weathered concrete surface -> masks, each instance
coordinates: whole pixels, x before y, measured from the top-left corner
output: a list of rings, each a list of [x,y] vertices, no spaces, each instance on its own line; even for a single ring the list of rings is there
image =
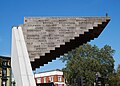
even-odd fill
[[[38,68],[36,67],[42,66],[52,60],[55,59],[61,55],[62,55],[84,43],[85,43],[93,39],[98,37],[109,21],[111,19],[108,17],[25,17],[24,20],[24,25],[21,25],[23,32],[29,55],[32,66],[33,69]]]

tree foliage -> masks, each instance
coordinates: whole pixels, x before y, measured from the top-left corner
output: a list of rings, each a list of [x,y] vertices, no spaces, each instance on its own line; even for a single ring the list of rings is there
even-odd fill
[[[110,86],[120,86],[120,75],[116,74],[111,74],[109,77],[109,82],[108,82]]]
[[[117,70],[117,73],[120,77],[120,65],[119,63]]]
[[[120,64],[119,64],[117,69],[118,70],[114,71],[114,73],[109,76],[109,82],[110,86],[120,86]]]
[[[103,48],[99,48],[95,45],[93,46],[89,44],[85,44],[81,46],[80,47],[75,49],[76,50],[73,50],[67,54],[62,57],[61,60],[64,62],[66,62],[66,66],[67,67],[63,68],[64,75],[66,78],[68,82],[68,84],[72,84],[72,81],[78,77],[83,76],[86,78],[86,82],[87,86],[93,86],[93,85],[95,81],[96,73],[99,72],[102,76],[103,77],[107,77],[113,73],[114,67],[114,61],[113,57],[114,51],[109,45],[105,45]]]

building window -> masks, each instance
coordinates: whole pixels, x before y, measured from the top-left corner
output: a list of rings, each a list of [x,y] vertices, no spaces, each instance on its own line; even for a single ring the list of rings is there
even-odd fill
[[[49,77],[49,81],[47,82],[51,82],[51,77]]]
[[[58,82],[61,82],[62,80],[62,76],[58,76]]]
[[[62,86],[62,84],[58,84],[58,86]]]
[[[49,79],[50,82],[54,82],[53,77],[54,76],[50,76]]]
[[[41,78],[37,78],[37,83],[41,83]]]
[[[51,82],[54,82],[54,76],[51,76]]]
[[[54,82],[54,76],[51,76],[51,82]]]
[[[44,83],[46,83],[46,77],[44,77]]]

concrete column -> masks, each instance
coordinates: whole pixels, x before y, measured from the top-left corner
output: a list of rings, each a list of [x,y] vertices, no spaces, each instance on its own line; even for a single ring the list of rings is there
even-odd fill
[[[12,43],[11,58],[11,62],[12,70],[14,75],[15,81],[17,86],[36,86],[36,84],[34,78],[34,74],[33,74],[30,61],[27,49],[24,38],[23,34],[22,29],[21,27],[13,27],[12,30]]]

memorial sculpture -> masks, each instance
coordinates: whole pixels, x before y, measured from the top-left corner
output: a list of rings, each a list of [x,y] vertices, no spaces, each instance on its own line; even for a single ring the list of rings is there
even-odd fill
[[[88,42],[93,39],[98,37],[110,20],[111,19],[107,16],[105,17],[25,17],[24,20],[24,24],[17,27],[13,27],[12,32],[12,66],[14,75],[17,83],[20,83],[18,84],[16,85],[22,86],[35,86],[34,78],[32,72],[32,70],[36,70],[34,69],[44,65],[45,64],[46,64],[54,59],[55,59],[61,55],[63,55],[69,51],[76,48],[83,44]],[[24,83],[20,85],[19,84],[21,83]],[[20,75],[17,74],[20,73]]]

